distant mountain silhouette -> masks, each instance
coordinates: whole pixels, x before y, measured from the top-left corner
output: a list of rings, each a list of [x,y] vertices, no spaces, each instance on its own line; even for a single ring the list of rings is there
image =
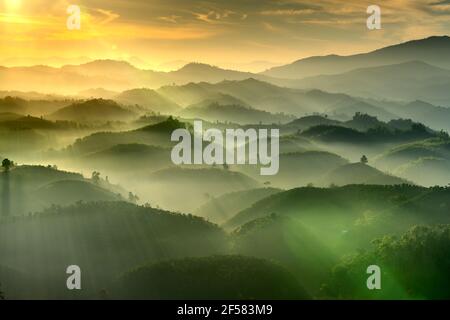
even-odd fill
[[[418,60],[444,68],[450,68],[450,37],[446,36],[433,36],[423,39],[410,41],[403,43],[386,47],[367,53],[344,56],[333,55],[323,56],[315,56],[299,60],[287,65],[272,68],[262,73],[262,74],[273,77],[296,79],[313,76],[335,74],[346,72],[354,69],[402,63],[409,61]]]

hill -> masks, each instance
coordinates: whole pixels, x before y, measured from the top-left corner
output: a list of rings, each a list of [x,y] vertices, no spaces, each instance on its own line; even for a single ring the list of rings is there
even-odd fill
[[[232,217],[244,208],[248,207],[255,202],[270,195],[281,191],[281,189],[269,188],[259,188],[255,189],[233,192],[214,197],[195,210],[195,214],[208,220],[219,224],[224,222]]]
[[[366,144],[372,144],[403,143],[409,141],[421,140],[438,136],[438,133],[433,132],[422,124],[418,123],[413,123],[408,131],[396,130],[384,125],[380,126],[376,126],[372,128],[368,128],[366,132],[362,132],[352,128],[342,126],[330,125],[320,125],[312,127],[300,133],[301,135],[309,139],[323,142],[324,143]],[[349,122],[349,126],[359,127],[362,123],[356,125],[355,123]]]
[[[400,145],[388,150],[375,159],[375,165],[392,170],[405,163],[422,158],[430,157],[439,158],[450,159],[450,141],[446,138],[430,138]]]
[[[433,105],[429,103],[419,100],[414,101],[410,102],[403,106],[397,108],[397,112],[403,116],[411,119],[417,121],[422,121],[437,130],[443,129],[449,131],[450,131],[450,109],[446,107],[442,107]]]
[[[259,174],[259,165],[235,167],[239,170],[252,177],[259,180],[264,179],[264,183],[269,184],[274,187],[283,188],[292,188],[322,182],[321,178],[330,171],[349,162],[340,156],[330,152],[315,150],[307,150],[280,154],[279,159],[279,170],[277,174],[272,176],[267,176],[261,177]]]
[[[78,92],[78,96],[85,99],[92,99],[96,98],[109,99],[113,99],[116,95],[117,97],[118,93],[114,91],[108,90],[101,88],[94,88],[90,89],[84,90]]]
[[[305,227],[322,240],[330,244],[329,248],[340,254],[366,246],[373,238],[405,231],[413,225],[422,224],[449,223],[449,218],[446,212],[449,205],[449,188],[426,188],[408,185],[383,186],[369,185],[348,185],[348,186],[323,189],[313,188],[298,188],[275,194],[259,201],[239,213],[223,225],[228,229],[233,229],[255,219],[268,216],[273,213],[290,216],[299,219]]]
[[[274,113],[281,112],[288,114],[303,116],[308,113],[320,112],[331,109],[338,105],[341,107],[352,104],[358,101],[358,100],[347,95],[341,94],[332,94],[321,91],[313,90],[308,91],[288,88],[275,85],[252,78],[240,81],[225,81],[215,84],[199,83],[205,90],[224,93],[237,98],[257,109],[263,110]]]
[[[216,121],[237,123],[238,124],[265,123],[272,123],[287,122],[293,118],[283,114],[274,114],[239,105],[221,105],[218,103],[212,103],[206,106],[202,103],[190,106],[184,109],[180,114],[181,116],[189,118],[198,118],[213,122]]]
[[[44,66],[16,67],[0,67],[0,78],[5,79],[0,85],[0,90],[33,91],[47,93],[70,94],[100,87],[110,91],[122,91],[134,88],[156,88],[173,84],[182,85],[192,82],[208,81],[213,83],[225,80],[243,80],[252,77],[282,85],[289,83],[291,81],[274,78],[259,74],[223,69],[210,65],[198,63],[190,63],[177,70],[169,72],[163,72],[139,69],[127,62],[112,60],[96,60],[78,65],[66,65],[59,68]]]
[[[262,74],[274,77],[296,79],[319,75],[336,74],[350,71],[354,69],[392,64],[396,64],[411,61],[418,60],[444,68],[450,68],[450,62],[448,58],[450,51],[450,37],[446,36],[433,36],[428,38],[410,41],[382,48],[371,52],[347,56],[332,55],[311,57],[299,60],[287,65],[271,68]]]
[[[308,299],[309,295],[297,282],[293,276],[281,267],[268,261],[249,257],[237,256],[212,256],[214,257],[194,258],[166,261],[147,266],[142,266],[123,275],[116,286],[117,290],[117,297],[128,299],[231,299],[237,300],[250,299]]]
[[[104,122],[111,121],[123,121],[130,120],[136,117],[136,114],[130,111],[125,109],[115,102],[111,100],[97,99],[94,99],[83,102],[76,102],[49,115],[48,118],[54,120],[65,120],[81,122],[87,122],[100,121]]]
[[[307,116],[301,117],[287,124],[289,126],[295,127],[298,130],[304,130],[309,128],[312,127],[320,125],[338,125],[340,122],[336,120],[333,120],[323,116],[319,115],[313,115],[311,116]]]
[[[427,186],[434,185],[447,185],[449,179],[448,168],[448,164],[450,160],[450,143],[447,138],[433,138],[431,139],[404,144],[391,149],[383,153],[374,159],[377,166],[393,172],[397,175]]]
[[[172,167],[155,172],[145,177],[146,184],[143,188],[150,198],[150,203],[157,203],[161,206],[173,210],[180,210],[184,212],[189,212],[194,210],[210,198],[216,196],[234,191],[251,189],[261,186],[258,182],[246,175],[242,173],[215,167],[188,167]]]
[[[270,260],[279,263],[287,268],[305,288],[311,295],[315,296],[324,280],[327,279],[328,273],[331,268],[336,262],[336,258],[329,248],[322,242],[320,238],[314,235],[302,224],[300,220],[293,217],[274,214],[253,220],[243,225],[232,232],[233,251],[239,254],[247,255]]]
[[[81,159],[78,159],[83,165],[86,168],[99,171],[108,171],[118,176],[134,172],[147,171],[151,170],[154,171],[161,169],[172,164],[170,160],[170,149],[161,147],[142,144],[120,144],[98,151],[84,155]]]
[[[330,278],[323,287],[323,297],[345,299],[399,299],[410,300],[419,299],[444,300],[450,297],[448,290],[444,287],[435,285],[436,281],[448,283],[450,279],[447,271],[450,267],[448,260],[444,258],[450,253],[449,224],[429,226],[416,226],[397,237],[385,237],[374,241],[372,246],[366,250],[342,260],[339,264],[334,267]],[[390,270],[383,274],[383,290],[368,290],[364,283],[366,276],[361,271],[366,269],[368,264],[375,262],[383,270]],[[409,261],[413,261],[406,272],[403,266]],[[423,276],[423,270],[430,270],[428,276]]]
[[[53,167],[25,166],[13,167],[10,172],[0,172],[0,193],[2,196],[2,204],[0,215],[13,216],[18,216],[41,210],[53,205],[68,205],[80,201],[112,201],[123,200],[122,196],[118,193],[118,189],[106,183],[96,185],[94,181],[85,179],[80,174],[68,172],[60,171]]]
[[[38,189],[35,193],[40,202],[52,205],[67,205],[72,204],[78,201],[119,201],[124,199],[121,196],[104,189],[89,182],[77,180],[63,180],[48,184]]]
[[[27,101],[23,99],[16,97],[7,96],[5,97],[0,99],[0,113],[14,113],[21,114],[26,113],[27,109]]]
[[[226,234],[217,227],[198,218],[145,207],[141,207],[122,202],[97,202],[95,203],[79,203],[65,208],[53,207],[29,217],[6,220],[0,219],[0,252],[3,264],[22,271],[29,279],[26,290],[20,290],[20,295],[9,298],[26,299],[95,299],[102,298],[101,291],[106,288],[110,288],[117,276],[141,264],[156,262],[162,259],[171,259],[219,254],[223,254],[226,247]],[[59,284],[66,281],[65,269],[72,260],[83,269],[90,272],[83,272],[83,290],[75,295]],[[13,279],[5,279],[0,275],[6,286],[17,287],[20,283],[11,283]],[[47,284],[45,290],[41,290],[43,281]],[[6,241],[15,238],[14,242]]]
[[[351,184],[386,185],[405,184],[409,181],[390,175],[386,174],[368,165],[361,163],[351,163],[337,168],[328,173],[323,179],[325,183],[337,185],[339,186]]]
[[[166,120],[134,130],[115,132],[98,132],[76,140],[77,141],[66,150],[70,153],[75,153],[75,155],[81,155],[89,153],[96,152],[110,148],[116,145],[131,144],[142,144],[166,147],[173,145],[171,141],[171,135],[174,130],[180,128],[185,128],[187,125],[171,117],[166,119]]]
[[[298,87],[307,89],[315,88],[331,92],[336,92],[382,100],[382,99],[410,101],[419,99],[423,99],[432,103],[448,105],[450,102],[450,95],[446,89],[450,84],[450,70],[439,68],[421,61],[411,61],[398,64],[370,67],[366,67],[335,75],[322,75],[303,79],[298,82]]]
[[[157,112],[165,114],[170,114],[176,111],[180,108],[176,103],[165,97],[160,95],[156,91],[149,89],[143,88],[141,89],[134,89],[123,92],[113,98],[116,100],[124,104],[135,105],[141,106],[150,111]]]

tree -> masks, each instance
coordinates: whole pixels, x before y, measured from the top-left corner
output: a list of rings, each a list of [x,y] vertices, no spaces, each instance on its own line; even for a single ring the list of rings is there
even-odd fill
[[[91,180],[96,184],[98,184],[100,181],[100,172],[94,171],[92,173]]]
[[[363,155],[360,160],[361,163],[366,164],[368,163],[368,158],[364,155]]]
[[[11,161],[8,159],[4,159],[2,162],[2,168],[4,168],[5,172],[7,172],[11,169],[10,168],[14,166],[14,165],[13,161]]]

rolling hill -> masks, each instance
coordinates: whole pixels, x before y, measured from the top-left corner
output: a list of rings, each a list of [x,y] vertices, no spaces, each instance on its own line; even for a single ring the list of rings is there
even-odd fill
[[[170,156],[170,149],[161,147],[135,143],[137,144],[118,144],[106,149],[84,155],[83,157],[77,160],[86,168],[99,171],[107,171],[113,173],[117,176],[120,176],[134,172],[147,171],[155,171],[171,165]]]
[[[111,121],[123,121],[130,120],[138,116],[134,113],[125,109],[115,102],[111,100],[97,99],[93,99],[82,102],[76,102],[49,115],[48,118],[54,120],[64,120],[82,122],[87,122],[100,121],[104,122]]]
[[[202,168],[194,167],[170,167],[172,168],[163,169],[141,178],[146,182],[142,187],[142,192],[138,194],[147,194],[150,203],[156,203],[161,206],[173,210],[185,212],[189,212],[193,211],[210,198],[234,191],[253,189],[261,186],[257,181],[242,173],[215,167],[206,167]]]
[[[198,118],[213,122],[217,121],[224,122],[230,122],[240,124],[263,123],[284,123],[289,121],[294,117],[281,114],[274,114],[264,111],[258,110],[240,105],[222,105],[214,102],[205,106],[203,103],[192,105],[184,109],[180,113],[181,116],[189,118]]]
[[[131,144],[141,144],[158,146],[163,147],[167,147],[173,145],[171,141],[171,135],[174,130],[180,128],[185,128],[186,124],[170,117],[165,120],[151,125],[145,126],[135,130],[116,132],[98,132],[79,139],[72,145],[68,147],[67,151],[76,155],[81,155],[96,152],[110,148],[116,145]]]
[[[324,178],[324,182],[330,184],[341,186],[351,184],[383,185],[407,184],[409,181],[390,175],[386,174],[366,164],[360,163],[351,163],[337,168],[328,173]]]
[[[430,224],[449,223],[448,209],[450,188],[426,188],[408,185],[383,186],[369,185],[348,185],[348,186],[323,189],[313,188],[298,188],[278,193],[261,200],[239,213],[222,226],[228,229],[234,229],[258,218],[266,217],[274,213],[299,219],[303,226],[309,230],[312,234],[329,244],[328,248],[333,252],[341,255],[367,245],[374,238],[388,234],[400,233],[417,224]]]
[[[171,259],[222,254],[226,253],[226,234],[216,226],[196,217],[177,214],[156,209],[136,206],[125,202],[92,202],[75,204],[65,208],[53,207],[29,217],[8,220],[0,219],[0,254],[2,258],[2,264],[21,271],[28,279],[27,290],[20,290],[19,295],[7,298],[30,299],[95,299],[102,298],[101,291],[112,287],[115,279],[121,274],[142,264],[156,262],[163,259]],[[83,290],[75,295],[59,284],[66,282],[66,270],[68,261],[74,261],[83,270],[90,270],[83,274]],[[2,288],[16,287],[21,283],[13,279],[5,278],[0,274],[2,281]],[[42,290],[42,282],[47,283],[46,290]],[[13,244],[6,239],[15,239]]]
[[[0,188],[3,206],[2,207],[2,214],[8,216],[20,216],[44,209],[53,205],[67,205],[75,203],[79,201],[114,201],[123,200],[122,196],[117,191],[117,189],[107,183],[97,185],[91,180],[84,179],[82,175],[76,173],[61,171],[53,167],[29,166],[17,166],[7,173],[4,172],[0,173]]]
[[[411,101],[421,99],[437,104],[450,105],[450,94],[447,89],[450,84],[450,70],[439,68],[421,61],[411,61],[398,64],[378,66],[376,67],[366,67],[335,75],[323,75],[306,78],[299,81],[298,88],[310,89],[315,88],[331,92],[345,93],[355,96],[378,99]]]
[[[376,166],[394,173],[399,176],[423,185],[429,186],[436,185],[447,185],[450,178],[448,169],[448,165],[450,160],[450,143],[447,137],[441,138],[434,138],[400,145],[390,149],[374,159]]]
[[[256,299],[308,299],[309,295],[290,273],[278,265],[268,261],[251,257],[237,256],[215,256],[211,257],[190,258],[160,262],[152,265],[142,266],[123,274],[116,285],[116,298],[129,299],[214,299],[231,299],[235,300]]]

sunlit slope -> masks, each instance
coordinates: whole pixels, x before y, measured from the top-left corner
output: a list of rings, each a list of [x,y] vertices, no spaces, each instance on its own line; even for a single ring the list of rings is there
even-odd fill
[[[375,159],[375,164],[379,167],[411,180],[412,181],[426,185],[447,185],[450,178],[449,168],[450,154],[450,143],[447,136],[424,140],[398,146],[383,153]]]
[[[328,173],[323,179],[324,183],[333,184],[339,186],[351,184],[383,185],[390,185],[403,184],[410,183],[406,180],[384,173],[379,170],[368,165],[363,163],[351,163],[337,168]]]
[[[450,299],[447,283],[450,283],[450,278],[448,272],[450,268],[448,257],[450,253],[450,224],[429,226],[416,226],[397,237],[384,237],[373,242],[371,247],[352,256],[346,257],[333,269],[330,279],[323,285],[321,297],[325,298],[342,299]],[[366,281],[368,277],[365,273],[367,266],[375,264],[382,269],[382,290],[367,290]]]
[[[329,172],[347,163],[349,161],[334,153],[323,151],[302,151],[298,152],[283,153],[279,155],[279,170],[277,174],[269,176],[260,176],[260,166],[253,165],[241,166],[231,166],[234,168],[249,175],[255,179],[263,182],[270,183],[273,187],[286,188],[290,188],[320,183],[323,184],[322,178]]]
[[[24,273],[29,281],[25,290],[19,288],[20,278],[16,280],[0,275],[3,290],[11,289],[8,293],[10,298],[101,298],[101,291],[108,288],[115,278],[122,273],[141,264],[163,259],[178,258],[193,256],[204,256],[223,253],[226,248],[226,236],[219,228],[199,218],[181,215],[159,210],[137,206],[122,202],[98,202],[78,204],[65,208],[53,208],[33,216],[12,220],[0,220],[0,254],[2,258],[1,264]],[[66,288],[66,269],[71,263],[81,267],[83,274],[83,290],[75,295]],[[45,291],[41,286],[46,283]]]
[[[302,224],[301,220],[291,216],[273,214],[253,220],[243,225],[232,232],[233,252],[240,254],[271,260],[282,265],[288,269],[307,290],[311,296],[316,296],[323,281],[327,278],[329,270],[337,262],[337,256],[328,248],[326,243],[322,239],[311,232]]]
[[[211,197],[234,191],[246,190],[255,188],[261,186],[259,182],[242,173],[229,170],[219,167],[212,168],[210,167],[198,168],[182,167],[173,167],[171,168],[163,169],[141,178],[140,183],[145,183],[142,187],[142,192],[161,206],[173,210],[179,210],[183,212],[194,210]]]
[[[221,195],[217,197],[213,197],[194,211],[195,214],[215,223],[222,223],[232,217],[244,208],[247,208],[255,202],[264,198],[270,195],[281,191],[281,189],[271,188],[260,188],[233,192]]]
[[[298,188],[276,194],[259,201],[241,212],[224,224],[225,228],[234,228],[259,217],[267,216],[273,213],[296,217],[314,234],[334,248],[356,248],[367,245],[372,238],[388,233],[405,231],[408,227],[416,224],[437,223],[449,223],[450,218],[448,214],[450,189],[446,188],[426,188],[408,185],[386,186],[356,185],[323,189],[311,188]]]

